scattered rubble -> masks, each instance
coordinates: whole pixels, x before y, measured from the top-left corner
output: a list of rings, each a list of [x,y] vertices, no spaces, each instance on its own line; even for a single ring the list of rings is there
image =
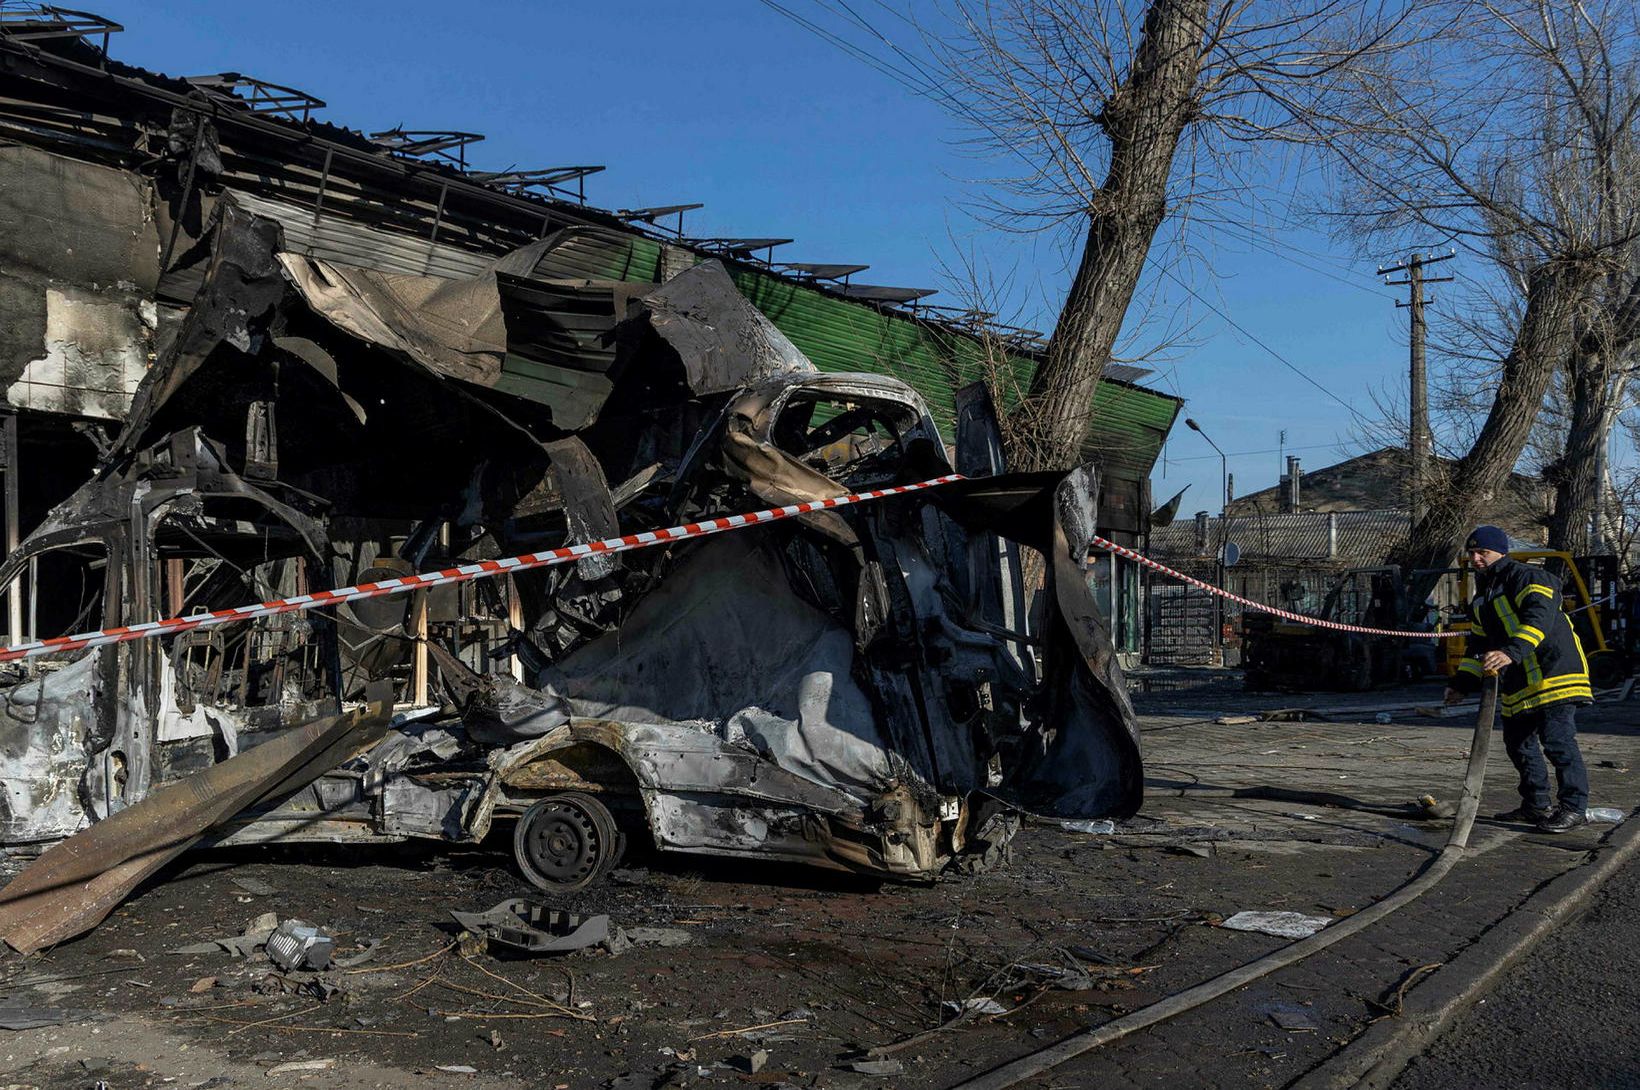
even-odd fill
[[[277,914],[268,912],[259,915],[248,923],[244,931],[239,935],[200,942],[173,949],[171,953],[182,955],[225,953],[242,958],[265,946],[280,925]]]
[[[1333,918],[1324,916],[1307,916],[1301,913],[1286,911],[1241,911],[1223,920],[1218,926],[1226,929],[1257,932],[1292,939],[1301,939],[1314,934],[1333,922]]]
[[[528,899],[516,898],[504,901],[482,913],[450,912],[451,917],[467,932],[482,936],[490,947],[497,947],[514,955],[534,956],[563,953],[610,943],[609,917],[605,915],[584,916],[556,910]]]
[[[42,1007],[0,1006],[0,1030],[21,1031],[80,1022],[104,1020],[108,1016],[89,1011]]]
[[[271,896],[279,892],[273,885],[252,876],[236,875],[229,879],[234,885],[247,894],[253,896]]]
[[[1116,830],[1115,823],[1109,820],[1068,820],[1059,822],[1060,827],[1066,831],[1095,835],[1106,835],[1113,834]]]
[[[285,971],[323,971],[331,965],[335,939],[323,930],[302,920],[292,918],[282,921],[265,943],[268,958]]]
[[[961,1001],[947,1000],[942,1009],[948,1018],[963,1014],[982,1016],[993,1016],[1007,1013],[1007,1009],[994,999],[987,997],[977,997]]]
[[[1320,1028],[1312,1013],[1297,1007],[1285,1006],[1269,1010],[1269,1020],[1280,1028],[1289,1032],[1318,1032]]]
[[[271,1077],[288,1074],[321,1072],[333,1069],[336,1064],[336,1059],[312,1059],[281,1062],[268,1068],[266,1072],[267,1076]]]
[[[906,1069],[903,1062],[891,1059],[853,1061],[846,1066],[848,1070],[861,1074],[883,1077],[903,1075]]]

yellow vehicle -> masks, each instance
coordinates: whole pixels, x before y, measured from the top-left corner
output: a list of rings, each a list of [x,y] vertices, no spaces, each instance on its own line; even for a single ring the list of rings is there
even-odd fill
[[[1562,579],[1562,606],[1572,623],[1588,661],[1591,684],[1596,689],[1616,687],[1631,671],[1630,658],[1609,639],[1611,625],[1617,621],[1612,608],[1616,592],[1616,567],[1614,557],[1575,558],[1566,551],[1535,549],[1510,551],[1511,559],[1544,567]],[[1458,576],[1459,610],[1438,626],[1440,630],[1468,629],[1467,606],[1474,594],[1472,571],[1465,560],[1452,572]],[[1448,675],[1455,673],[1464,652],[1464,639],[1442,639],[1441,670]],[[1592,594],[1589,580],[1585,579],[1585,568],[1600,592]]]

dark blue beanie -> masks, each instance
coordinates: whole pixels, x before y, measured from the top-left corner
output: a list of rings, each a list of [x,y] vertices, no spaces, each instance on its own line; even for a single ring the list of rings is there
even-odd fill
[[[1466,551],[1481,549],[1494,551],[1506,555],[1510,550],[1508,535],[1501,529],[1490,525],[1483,525],[1474,529],[1467,539],[1464,547]]]

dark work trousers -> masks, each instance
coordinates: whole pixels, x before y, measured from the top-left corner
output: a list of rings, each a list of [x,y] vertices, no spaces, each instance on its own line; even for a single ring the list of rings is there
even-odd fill
[[[1587,773],[1576,737],[1575,704],[1564,702],[1517,714],[1504,720],[1503,733],[1507,752],[1519,774],[1519,791],[1524,803],[1547,811],[1552,800],[1544,754],[1555,768],[1560,804],[1568,810],[1584,810],[1587,805],[1589,790]]]

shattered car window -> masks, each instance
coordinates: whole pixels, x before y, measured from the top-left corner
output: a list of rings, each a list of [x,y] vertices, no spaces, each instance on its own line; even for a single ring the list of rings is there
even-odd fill
[[[103,625],[108,562],[108,547],[100,542],[86,542],[44,551],[30,558],[23,581],[25,622],[35,638],[50,638],[78,633]]]
[[[774,444],[812,468],[837,479],[856,483],[893,478],[904,452],[905,434],[918,424],[917,414],[906,406],[885,402],[864,402],[818,396],[793,396],[784,406],[773,429]]]

